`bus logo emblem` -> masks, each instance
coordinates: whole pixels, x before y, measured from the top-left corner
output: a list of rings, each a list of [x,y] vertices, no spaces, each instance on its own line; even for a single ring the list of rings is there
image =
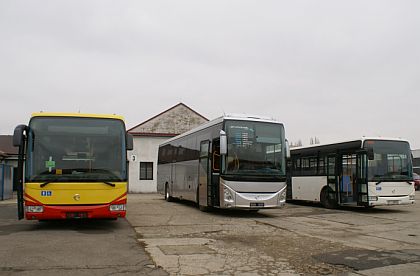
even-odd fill
[[[79,201],[80,199],[80,195],[79,194],[75,194],[73,197],[75,201]]]
[[[48,196],[52,196],[52,191],[41,191],[41,196],[45,197]]]

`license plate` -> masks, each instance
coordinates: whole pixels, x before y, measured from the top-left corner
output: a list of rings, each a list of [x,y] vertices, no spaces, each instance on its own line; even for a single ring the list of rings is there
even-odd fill
[[[387,203],[389,205],[395,205],[400,203],[400,201],[398,200],[388,200]]]
[[[88,217],[86,212],[69,212],[65,214],[68,219],[81,219],[86,218]]]
[[[250,207],[264,207],[264,203],[255,202],[251,202],[250,205]]]

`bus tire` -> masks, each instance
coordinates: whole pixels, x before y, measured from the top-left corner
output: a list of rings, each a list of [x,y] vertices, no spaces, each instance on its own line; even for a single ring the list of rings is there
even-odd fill
[[[169,188],[169,184],[167,183],[165,183],[165,199],[168,203],[169,202],[173,201],[173,199],[171,195],[170,196]]]
[[[336,208],[336,204],[335,204],[332,199],[331,201],[328,197],[329,188],[328,187],[324,187],[321,191],[320,197],[320,201],[323,207],[328,209],[332,209]]]

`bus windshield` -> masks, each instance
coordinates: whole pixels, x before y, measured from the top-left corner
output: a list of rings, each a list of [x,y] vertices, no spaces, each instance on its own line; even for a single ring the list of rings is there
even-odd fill
[[[28,143],[26,165],[26,181],[59,182],[81,182],[110,181],[126,181],[125,127],[123,122],[115,119],[93,118],[59,117],[34,117],[31,121],[29,127]]]
[[[258,176],[262,177],[285,176],[284,132],[283,125],[279,124],[248,121],[226,121],[225,128],[227,134],[228,148],[226,159],[226,165],[225,172],[227,175],[246,176]]]
[[[365,142],[365,148],[373,148],[374,159],[368,161],[368,175],[369,181],[396,181],[394,180],[408,181],[412,180],[412,166],[411,153],[409,145],[407,142],[399,141],[387,141],[369,140]]]

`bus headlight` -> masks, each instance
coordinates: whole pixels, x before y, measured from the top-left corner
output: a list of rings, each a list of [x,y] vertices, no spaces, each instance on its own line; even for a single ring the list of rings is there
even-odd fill
[[[369,196],[369,201],[378,201],[378,197],[376,196]]]
[[[279,197],[279,201],[280,203],[284,203],[286,200],[286,189],[284,189],[280,192]]]
[[[228,188],[224,187],[224,201],[229,202],[234,202],[234,198],[232,193]]]
[[[35,213],[42,213],[43,211],[43,206],[25,206],[26,212]]]
[[[125,211],[126,209],[126,205],[124,204],[117,204],[115,205],[110,205],[110,208],[109,206],[110,211]]]

